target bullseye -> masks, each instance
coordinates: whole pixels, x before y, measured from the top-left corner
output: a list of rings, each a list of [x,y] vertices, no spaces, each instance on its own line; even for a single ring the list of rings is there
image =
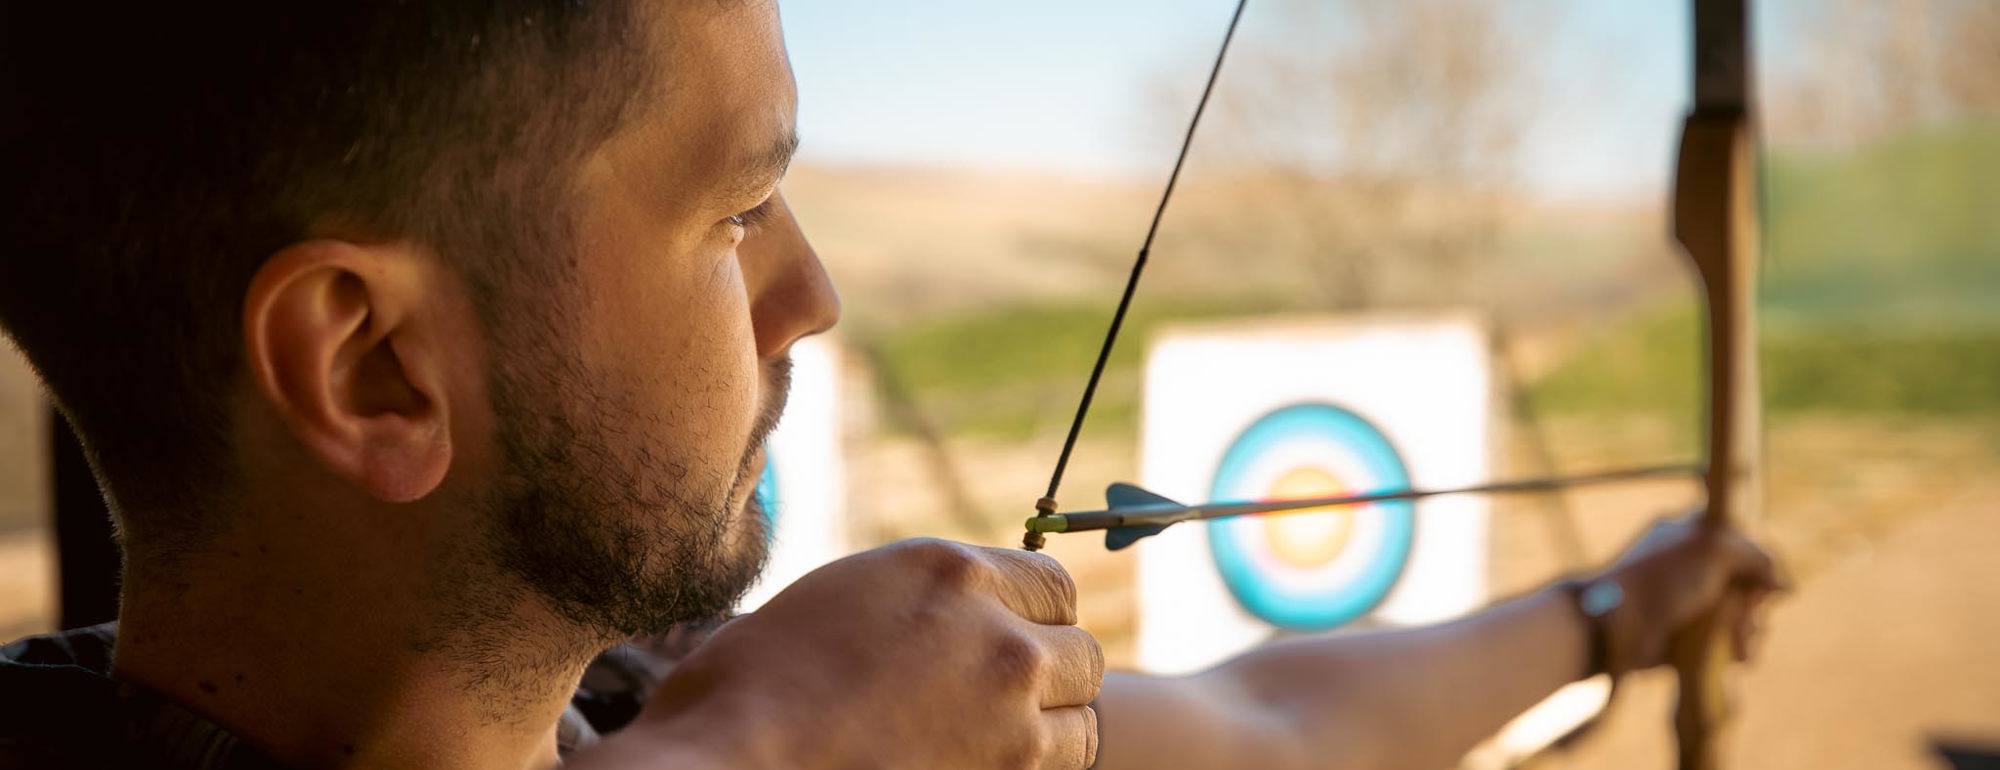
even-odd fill
[[[1273,553],[1289,565],[1308,569],[1336,555],[1344,548],[1353,529],[1353,517],[1347,512],[1334,509],[1312,509],[1296,513],[1270,517],[1264,520],[1267,545]],[[1274,483],[1267,501],[1298,500],[1344,496],[1352,492],[1328,472],[1315,467],[1300,467],[1287,472]]]
[[[1313,511],[1281,516],[1212,521],[1208,529],[1211,554],[1228,590],[1247,611],[1273,625],[1303,632],[1336,628],[1366,614],[1384,600],[1407,564],[1414,538],[1414,506],[1408,502],[1388,502],[1340,510]],[[1410,488],[1409,474],[1401,455],[1378,428],[1352,412],[1329,404],[1310,403],[1284,407],[1257,420],[1237,437],[1223,456],[1212,483],[1211,500],[1295,499]]]

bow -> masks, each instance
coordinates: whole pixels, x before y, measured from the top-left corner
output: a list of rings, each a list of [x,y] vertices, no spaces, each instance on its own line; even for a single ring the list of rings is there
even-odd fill
[[[1760,460],[1761,401],[1758,380],[1755,313],[1757,270],[1755,142],[1751,120],[1751,65],[1747,0],[1694,0],[1693,107],[1685,122],[1678,157],[1673,210],[1675,234],[1700,278],[1707,307],[1709,403],[1707,501],[1698,525],[1708,537],[1752,522],[1761,507]],[[1682,632],[1673,644],[1672,659],[1680,680],[1675,725],[1681,770],[1713,770],[1721,765],[1718,735],[1729,712],[1723,677],[1729,664],[1729,629],[1743,608],[1729,601]]]
[[[1181,504],[1126,483],[1110,487],[1105,510],[1058,513],[1057,493],[1200,124],[1246,9],[1247,0],[1239,1],[1151,225],[1135,261],[1045,493],[1036,503],[1036,515],[1027,521],[1023,547],[1039,551],[1049,533],[1105,531],[1108,548],[1123,549],[1176,523],[1448,495],[1539,491],[1684,473],[1704,476],[1708,500],[1697,527],[1709,538],[1752,521],[1760,505],[1759,448],[1761,417],[1755,338],[1756,258],[1755,144],[1751,123],[1748,0],[1693,0],[1693,107],[1685,121],[1678,155],[1673,207],[1674,232],[1698,275],[1707,312],[1708,388],[1707,463],[1697,466],[1661,466],[1552,478],[1528,479],[1444,490],[1389,490],[1360,495],[1253,503]],[[1681,684],[1675,719],[1680,769],[1714,770],[1720,766],[1717,735],[1728,715],[1723,678],[1730,653],[1728,631],[1743,608],[1732,600],[1676,635],[1671,655]]]

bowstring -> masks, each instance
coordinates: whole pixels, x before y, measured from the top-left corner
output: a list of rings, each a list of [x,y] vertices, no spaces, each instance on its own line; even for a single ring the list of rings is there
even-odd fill
[[[1238,0],[1235,11],[1185,136],[1159,204],[1133,266],[1062,447],[1045,495],[1037,504],[1037,517],[1055,514],[1057,495],[1097,391],[1150,256],[1150,252],[1187,160],[1201,121],[1210,101],[1249,0]],[[1032,531],[1024,540],[1024,547],[1032,551],[1041,548],[1041,537]]]

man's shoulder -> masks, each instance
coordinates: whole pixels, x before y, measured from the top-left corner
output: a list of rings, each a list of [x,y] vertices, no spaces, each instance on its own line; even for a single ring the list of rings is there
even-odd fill
[[[0,647],[0,770],[19,768],[146,767],[203,769],[276,767],[255,750],[206,720],[158,695],[118,681],[110,675],[117,634],[115,623],[25,639]],[[621,646],[603,654],[591,664],[558,730],[564,752],[584,747],[633,720],[678,659],[703,642],[715,626],[703,625]]]
[[[264,755],[198,715],[161,696],[110,676],[116,626],[106,625],[20,640],[0,648],[0,769],[33,768],[52,770],[134,768],[166,770],[275,770],[278,766]]]
[[[0,730],[8,730],[25,719],[44,720],[72,715],[77,707],[108,715],[106,706],[118,697],[117,683],[108,676],[116,635],[115,625],[108,624],[48,635],[27,637],[0,647],[0,713],[12,718],[0,725]]]
[[[113,631],[105,626],[23,639],[0,648],[0,768],[96,768],[118,766],[122,727],[116,718],[117,684],[100,672],[108,668]]]
[[[109,671],[118,625],[114,622],[45,635],[26,637],[0,647],[0,666],[18,669],[26,667],[70,667],[99,672]]]

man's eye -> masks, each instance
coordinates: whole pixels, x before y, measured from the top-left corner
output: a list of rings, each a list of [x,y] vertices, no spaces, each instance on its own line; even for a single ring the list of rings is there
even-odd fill
[[[742,213],[729,217],[729,222],[738,227],[747,229],[758,226],[768,221],[772,214],[772,202],[768,200],[756,207]]]

